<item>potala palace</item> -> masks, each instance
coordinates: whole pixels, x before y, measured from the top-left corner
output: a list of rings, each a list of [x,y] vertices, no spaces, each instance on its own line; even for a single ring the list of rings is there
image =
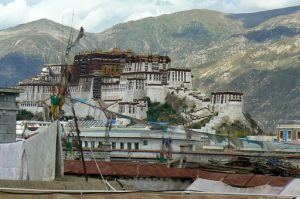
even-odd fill
[[[97,120],[101,120],[105,119],[104,113],[97,107],[106,108],[111,111],[135,118],[144,120],[147,119],[147,109],[148,111],[147,96],[153,102],[158,102],[163,103],[168,93],[176,95],[177,97],[184,98],[189,104],[193,104],[193,109],[189,109],[181,115],[188,121],[194,123],[201,121],[203,117],[211,116],[210,121],[200,130],[209,133],[214,133],[214,127],[220,123],[225,116],[232,121],[236,120],[245,121],[244,112],[243,93],[230,91],[212,92],[210,97],[199,91],[193,90],[191,70],[172,66],[170,58],[166,56],[147,54],[137,54],[131,51],[122,51],[119,49],[114,49],[110,51],[95,51],[83,52],[75,56],[72,68],[72,76],[69,88],[70,95],[76,102],[74,105],[77,115],[81,117],[90,116]],[[49,64],[44,66],[40,74],[33,78],[24,80],[19,83],[18,87],[24,90],[17,99],[20,108],[25,109],[34,113],[43,112],[45,106],[50,106],[50,97],[57,92],[57,85],[60,83],[61,65],[53,65]],[[69,104],[67,100],[64,106],[65,115],[71,115]]]

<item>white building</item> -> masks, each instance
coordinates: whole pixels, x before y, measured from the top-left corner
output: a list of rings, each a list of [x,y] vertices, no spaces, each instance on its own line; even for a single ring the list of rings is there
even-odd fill
[[[226,116],[228,116],[231,121],[237,120],[244,121],[245,119],[244,114],[244,110],[243,93],[239,92],[229,91],[221,91],[219,92],[212,92],[211,95],[211,104],[213,107],[214,111],[218,112],[218,114]]]

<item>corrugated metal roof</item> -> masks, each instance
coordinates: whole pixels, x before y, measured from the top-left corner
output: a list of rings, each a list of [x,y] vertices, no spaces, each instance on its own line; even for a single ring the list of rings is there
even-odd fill
[[[173,168],[169,168],[165,165],[161,164],[151,164],[132,162],[96,162],[100,168],[103,175],[120,176],[137,177],[135,176],[144,177],[170,178],[190,178],[194,179],[197,175],[197,170]],[[65,163],[65,173],[83,174],[83,169],[81,161],[67,160]],[[96,165],[94,161],[86,161],[87,173],[93,175],[99,174]]]
[[[188,178],[193,179],[200,178],[217,181],[221,181],[229,185],[237,187],[251,187],[263,185],[279,186],[280,187],[284,186],[290,182],[293,179],[289,177],[283,177],[269,176],[249,174],[231,174],[215,172],[210,172],[196,169],[176,168],[170,168],[165,165],[161,164],[156,164],[132,162],[117,162],[97,162],[97,163],[101,171],[104,176],[142,177],[169,178]],[[67,160],[64,162],[65,170],[65,174],[83,174],[83,167],[81,161],[71,160]],[[92,175],[99,175],[98,170],[94,161],[86,161],[87,174]]]

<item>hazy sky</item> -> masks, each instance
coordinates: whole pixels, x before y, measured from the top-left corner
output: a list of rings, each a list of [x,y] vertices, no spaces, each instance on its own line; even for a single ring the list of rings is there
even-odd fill
[[[83,26],[88,32],[100,32],[118,23],[134,20],[150,16],[155,16],[184,10],[195,9],[208,9],[231,13],[241,13],[258,11],[300,5],[300,0],[0,0],[0,29],[14,26],[18,24],[36,20],[42,18],[46,18],[67,25],[71,25],[72,13],[74,13],[73,22],[74,20],[73,26],[77,28]]]

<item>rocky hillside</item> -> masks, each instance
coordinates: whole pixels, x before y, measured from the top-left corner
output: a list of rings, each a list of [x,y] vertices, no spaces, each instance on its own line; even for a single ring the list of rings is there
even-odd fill
[[[246,111],[250,112],[256,120],[259,120],[265,129],[271,130],[279,119],[298,119],[300,107],[298,102],[300,83],[298,76],[300,56],[300,6],[288,8],[249,14],[227,14],[206,10],[194,10],[147,18],[117,25],[101,33],[86,33],[86,37],[82,40],[73,53],[88,49],[92,50],[97,48],[106,50],[115,47],[126,49],[131,49],[137,52],[156,53],[165,54],[171,57],[173,66],[191,68],[196,79],[195,85],[205,91],[231,89],[245,92]],[[20,25],[13,28],[0,31],[0,85],[4,86],[15,83],[24,78],[36,74],[44,62],[53,63],[59,63],[71,28],[43,19],[38,21]]]

